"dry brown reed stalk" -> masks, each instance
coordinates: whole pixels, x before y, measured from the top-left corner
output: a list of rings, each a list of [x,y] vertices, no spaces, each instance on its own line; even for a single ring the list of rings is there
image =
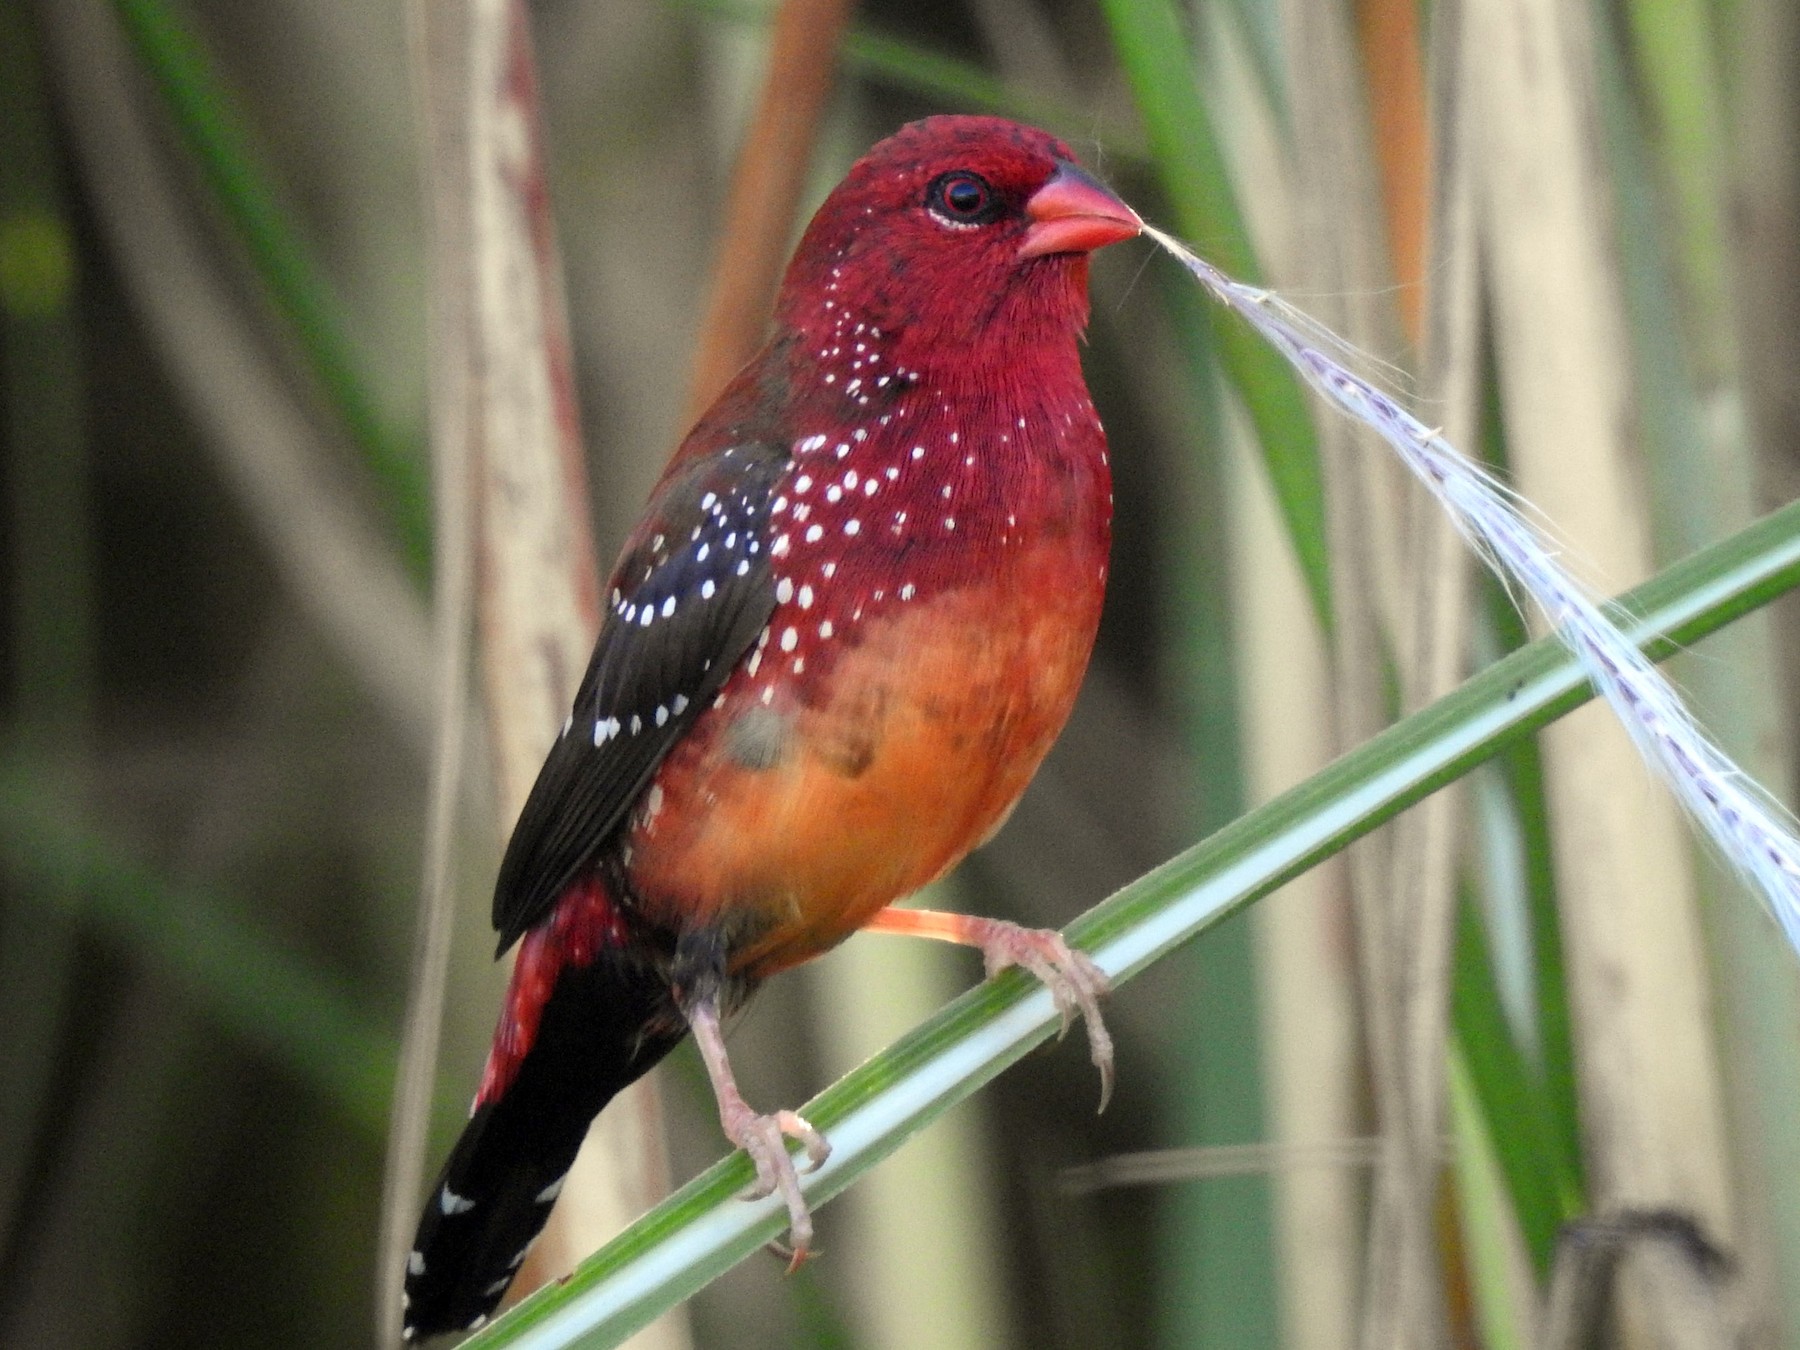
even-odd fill
[[[1467,0],[1471,111],[1479,126],[1483,243],[1490,261],[1501,385],[1515,480],[1593,566],[1610,591],[1648,575],[1652,562],[1637,442],[1629,339],[1600,132],[1588,12],[1548,0]],[[1546,785],[1556,827],[1555,848],[1592,1201],[1597,1208],[1674,1207],[1696,1216],[1711,1239],[1729,1243],[1733,1222],[1724,1116],[1701,934],[1683,826],[1614,720],[1597,711],[1569,718],[1545,734]],[[1656,1321],[1655,1289],[1635,1284],[1634,1345]]]
[[[717,259],[712,272],[707,310],[701,326],[684,425],[690,424],[761,344],[791,242],[818,128],[834,83],[838,45],[849,18],[851,0],[784,0],[775,16],[762,92],[737,159]]]
[[[1427,803],[1401,822],[1351,850],[1365,1027],[1382,1149],[1375,1173],[1359,1340],[1369,1350],[1440,1345],[1444,1335],[1443,1273],[1437,1223],[1449,958],[1451,798]],[[1387,355],[1400,347],[1400,324],[1388,296],[1393,281],[1417,294],[1421,276],[1396,276],[1396,267],[1418,266],[1417,256],[1393,257],[1393,245],[1420,235],[1419,192],[1425,177],[1422,99],[1395,100],[1379,128],[1392,138],[1379,155],[1371,130],[1369,83],[1345,6],[1284,5],[1303,222],[1297,284],[1327,294],[1325,321],[1361,349]],[[1333,685],[1341,744],[1358,744],[1386,723],[1382,674],[1384,648],[1398,657],[1408,703],[1449,687],[1455,675],[1461,573],[1440,521],[1374,439],[1325,418],[1321,424],[1321,462],[1326,474],[1335,606]],[[1385,64],[1408,67],[1400,87],[1423,82],[1417,45],[1385,54]],[[1406,22],[1369,17],[1377,30],[1406,32]],[[1388,205],[1412,218],[1392,217]]]
[[[535,70],[527,9],[517,0],[421,4],[413,12],[432,177],[435,327],[434,433],[467,439],[468,450],[444,446],[445,496],[453,496],[462,452],[474,521],[474,603],[501,832],[509,831],[572,699],[599,622],[599,584],[587,513],[587,488],[563,300],[563,282],[544,173]],[[547,1227],[512,1288],[515,1297],[562,1273],[659,1196],[666,1179],[659,1105],[649,1082],[624,1092],[597,1121]],[[635,1345],[685,1345],[685,1326],[674,1316],[643,1332]],[[440,991],[447,941],[440,940],[435,975]],[[459,620],[446,615],[447,644],[461,634]],[[443,747],[449,755],[459,727],[446,725]],[[427,876],[441,878],[442,856],[433,856]],[[442,1006],[411,1020],[435,1022]],[[449,897],[440,893],[435,913],[444,914]],[[423,1106],[411,1128],[423,1133]],[[446,674],[457,656],[446,650]]]

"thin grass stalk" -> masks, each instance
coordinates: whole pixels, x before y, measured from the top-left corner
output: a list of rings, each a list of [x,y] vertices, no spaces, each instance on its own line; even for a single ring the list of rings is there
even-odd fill
[[[1334,858],[1270,896],[1254,913],[1259,1040],[1268,1137],[1283,1156],[1303,1156],[1340,1147],[1361,1132],[1365,1065],[1358,1029],[1354,936],[1343,860]],[[1325,636],[1267,477],[1258,470],[1252,427],[1226,417],[1232,588],[1246,799],[1265,802],[1319,770],[1332,756],[1333,734]],[[1353,1343],[1363,1256],[1365,1170],[1350,1166],[1277,1169],[1270,1180],[1281,1344],[1293,1350],[1345,1350]],[[1252,38],[1244,24],[1215,23],[1204,33],[1205,85],[1211,91],[1258,252],[1277,274],[1287,274],[1295,250],[1292,182],[1278,109],[1256,72]]]
[[[1750,436],[1741,351],[1733,316],[1725,176],[1728,171],[1721,78],[1708,9],[1690,0],[1660,6],[1628,5],[1632,84],[1649,108],[1648,127],[1641,129],[1625,78],[1608,79],[1602,104],[1617,152],[1625,261],[1658,503],[1658,554],[1666,559],[1727,532],[1752,514],[1758,475],[1757,453]],[[1700,873],[1720,1007],[1743,1238],[1739,1245],[1745,1302],[1782,1329],[1783,1340],[1800,1342],[1800,1140],[1791,1127],[1800,1105],[1800,972],[1784,950],[1767,943],[1763,919],[1731,901],[1736,879],[1710,856],[1701,855]],[[1781,703],[1773,632],[1766,616],[1735,629],[1718,659],[1684,664],[1683,680],[1728,753],[1760,782],[1791,782],[1791,717]]]
[[[1651,567],[1644,501],[1632,464],[1636,446],[1629,340],[1595,107],[1592,34],[1586,8],[1532,0],[1470,0],[1467,11],[1484,174],[1484,238],[1491,252],[1508,441],[1518,484],[1608,578],[1641,576]],[[1547,779],[1556,823],[1556,861],[1568,957],[1593,1196],[1597,1206],[1672,1206],[1691,1212],[1716,1236],[1733,1231],[1720,1077],[1712,1045],[1704,956],[1681,826],[1668,799],[1647,783],[1635,751],[1616,726],[1597,715],[1558,728],[1546,740]]]
[[[455,909],[452,865],[470,710],[469,647],[474,615],[473,406],[470,309],[473,271],[466,211],[471,164],[463,117],[468,98],[467,10],[461,5],[412,3],[407,12],[413,97],[422,133],[422,182],[429,238],[428,333],[429,432],[432,470],[437,723],[429,770],[422,871],[401,1044],[389,1121],[374,1297],[376,1345],[399,1346],[404,1309],[401,1294],[418,1199],[425,1186],[430,1115],[442,1029]]]
[[[1382,1155],[1375,1171],[1359,1342],[1367,1350],[1438,1345],[1445,1333],[1436,1226],[1449,900],[1443,825],[1421,818],[1361,843],[1349,852],[1364,1018]],[[1283,6],[1303,240],[1289,285],[1320,296],[1321,319],[1359,349],[1391,353],[1400,337],[1388,253],[1392,227],[1384,218],[1379,162],[1369,129],[1369,106],[1347,6],[1294,1]],[[1367,430],[1335,418],[1320,425],[1321,462],[1325,472],[1336,609],[1331,688],[1340,746],[1361,743],[1388,719],[1387,667],[1395,659],[1414,685],[1420,668],[1398,649],[1400,636],[1415,633],[1422,618],[1402,614],[1406,594],[1422,599],[1431,591],[1401,582],[1403,521],[1433,522],[1435,511],[1407,512],[1408,488],[1393,459]],[[1435,526],[1412,536],[1427,542],[1413,562],[1452,557]],[[1435,619],[1453,624],[1454,607],[1440,604]],[[1421,870],[1421,845],[1439,856]]]
[[[563,296],[563,281],[546,183],[529,15],[523,0],[472,0],[467,9],[468,105],[460,114],[470,160],[469,235],[471,357],[475,400],[471,415],[479,449],[476,472],[478,638],[502,834],[510,830],[573,699],[600,620],[599,580],[587,512],[588,495]],[[646,1079],[620,1095],[592,1129],[553,1213],[514,1285],[521,1292],[561,1272],[660,1193],[666,1173],[656,1088]],[[657,1332],[658,1344],[682,1344],[686,1330],[673,1322]]]
[[[1067,935],[1121,985],[1194,935],[1273,890],[1488,757],[1592,697],[1585,673],[1559,643],[1546,638],[1483,672],[1452,695],[1385,731],[1311,780],[1242,818],[1114,896],[1069,927]],[[473,1350],[510,1346],[610,1345],[763,1245],[784,1223],[785,1211],[775,1197],[745,1204],[739,1197],[753,1174],[747,1158],[737,1153],[686,1186],[557,1287],[547,1289],[467,1342]],[[808,1104],[804,1111],[835,1142],[832,1160],[802,1183],[813,1205],[823,1204],[920,1128],[1052,1034],[1060,1021],[1046,989],[1008,971],[960,998],[928,1023]],[[1800,505],[1794,505],[1675,567],[1623,599],[1629,637],[1656,660],[1800,582]]]

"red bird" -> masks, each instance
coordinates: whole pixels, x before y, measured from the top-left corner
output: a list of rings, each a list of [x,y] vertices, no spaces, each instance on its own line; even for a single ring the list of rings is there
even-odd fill
[[[500,951],[523,939],[473,1115],[429,1197],[406,1272],[408,1339],[480,1325],[495,1307],[545,1220],[593,1115],[692,1031],[712,1079],[725,1135],[755,1160],[761,1193],[784,1195],[796,1261],[807,1252],[812,1227],[785,1138],[797,1138],[816,1167],[827,1143],[794,1111],[756,1114],[736,1089],[720,1025],[767,976],[821,954],[864,927],[978,945],[991,970],[1018,963],[1047,980],[1065,1011],[1079,1005],[1106,1082],[1111,1048],[1094,1006],[1105,980],[1053,932],[891,905],[951,868],[1004,821],[1068,716],[1095,640],[1109,558],[1111,494],[1105,439],[1083,381],[1077,345],[1087,318],[1087,253],[1140,232],[1140,220],[1047,134],[993,118],[937,117],[907,126],[859,161],[812,219],[782,284],[772,337],[682,441],[612,575],[609,608],[571,714],[528,799],[499,872],[493,910]]]

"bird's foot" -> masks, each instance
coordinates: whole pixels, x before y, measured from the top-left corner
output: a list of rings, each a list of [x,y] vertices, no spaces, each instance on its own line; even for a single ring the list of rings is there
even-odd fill
[[[775,1248],[788,1257],[790,1274],[810,1256],[813,1233],[811,1214],[801,1189],[793,1157],[786,1148],[787,1137],[801,1141],[808,1163],[807,1172],[815,1170],[829,1158],[830,1145],[820,1133],[799,1114],[788,1109],[766,1114],[756,1113],[739,1099],[721,1112],[721,1123],[728,1138],[749,1155],[756,1169],[757,1180],[743,1198],[758,1199],[776,1192],[782,1196],[789,1214],[788,1246]]]
[[[1091,1059],[1101,1075],[1100,1111],[1104,1111],[1112,1092],[1114,1077],[1113,1043],[1099,1009],[1099,998],[1110,991],[1110,981],[1088,955],[1070,947],[1061,934],[1052,929],[1031,929],[1006,921],[970,916],[967,939],[981,950],[989,977],[1008,967],[1018,965],[1047,985],[1062,1020],[1060,1036],[1066,1036],[1078,1011],[1086,1024]]]

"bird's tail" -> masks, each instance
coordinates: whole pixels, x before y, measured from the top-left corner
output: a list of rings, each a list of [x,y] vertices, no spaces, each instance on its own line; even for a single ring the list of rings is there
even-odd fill
[[[614,1095],[649,1070],[684,1036],[685,1027],[673,1012],[666,984],[648,964],[622,949],[618,929],[573,931],[560,906],[558,920],[528,934],[521,948],[487,1070],[470,1119],[429,1194],[406,1269],[404,1335],[409,1341],[481,1325],[497,1305],[546,1221],[591,1120]]]

